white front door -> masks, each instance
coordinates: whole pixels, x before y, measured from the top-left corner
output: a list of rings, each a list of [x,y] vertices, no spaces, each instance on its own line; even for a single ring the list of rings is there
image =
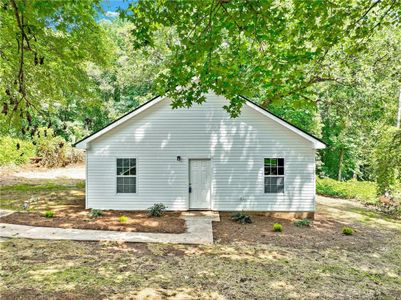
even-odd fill
[[[190,209],[211,209],[211,165],[210,160],[206,159],[191,159],[189,165],[190,169],[189,176],[190,176],[189,181],[190,187],[189,189]]]

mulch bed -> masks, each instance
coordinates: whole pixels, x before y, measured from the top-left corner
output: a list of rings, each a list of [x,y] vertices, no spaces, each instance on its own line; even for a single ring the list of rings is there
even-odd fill
[[[298,227],[293,224],[293,220],[285,219],[280,219],[266,216],[260,213],[246,213],[251,216],[252,224],[243,224],[237,223],[230,219],[231,213],[220,213],[221,222],[213,222],[213,231],[215,243],[226,244],[236,243],[251,244],[271,244],[284,247],[324,249],[329,248],[336,244],[339,248],[350,249],[365,249],[369,250],[374,245],[381,245],[377,241],[387,242],[390,236],[398,234],[396,231],[384,232],[382,228],[375,228],[364,226],[360,224],[341,221],[322,213],[315,213],[315,219],[311,227]],[[354,233],[352,236],[346,236],[341,233],[344,226],[352,226]],[[272,228],[274,223],[281,223],[283,227],[283,232],[273,232]]]
[[[52,218],[47,218],[43,216],[43,212],[16,212],[10,215],[0,218],[0,222],[4,223],[26,225],[48,227],[70,228],[79,229],[108,230],[116,231],[137,232],[172,233],[184,233],[186,230],[185,220],[179,218],[180,213],[176,212],[166,212],[162,217],[156,218],[149,217],[146,212],[140,211],[113,211],[111,210],[103,211],[103,216],[96,218],[89,217],[89,210],[85,210],[79,207],[70,207],[59,211],[55,210],[55,216]],[[119,222],[118,218],[123,215],[128,217],[128,221],[123,223]]]

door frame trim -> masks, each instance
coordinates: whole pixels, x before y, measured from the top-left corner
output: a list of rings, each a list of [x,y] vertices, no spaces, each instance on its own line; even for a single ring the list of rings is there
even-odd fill
[[[187,209],[188,211],[193,210],[213,210],[214,203],[213,198],[213,189],[212,172],[213,168],[212,163],[213,161],[211,156],[194,156],[192,157],[188,157],[187,162]],[[210,170],[209,168],[210,174],[210,201],[209,208],[205,209],[195,209],[190,207],[190,195],[189,191],[190,177],[190,161],[193,160],[209,160],[210,162]]]

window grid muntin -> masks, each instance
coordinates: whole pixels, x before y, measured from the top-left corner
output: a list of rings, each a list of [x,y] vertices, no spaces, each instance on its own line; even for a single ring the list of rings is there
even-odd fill
[[[264,158],[264,193],[284,193],[285,175],[285,169],[284,158]]]
[[[121,193],[136,193],[136,158],[117,158],[116,165],[116,192],[120,194]]]

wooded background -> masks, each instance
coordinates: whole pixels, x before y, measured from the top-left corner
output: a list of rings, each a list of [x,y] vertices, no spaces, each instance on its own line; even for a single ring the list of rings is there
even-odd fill
[[[64,1],[0,0],[0,97],[1,101],[0,130],[1,139],[0,164],[25,163],[31,155],[54,156],[56,161],[48,164],[55,165],[69,155],[59,149],[71,151],[70,144],[98,129],[157,94],[171,96],[174,107],[181,107],[203,102],[202,93],[212,89],[230,100],[224,108],[234,118],[240,114],[243,101],[238,95],[246,96],[295,125],[321,138],[329,146],[319,154],[318,175],[341,180],[377,181],[379,194],[396,193],[400,190],[401,172],[401,132],[396,128],[399,92],[401,87],[401,4],[398,0],[357,1],[273,1],[269,0],[151,1],[138,1],[119,11],[119,16],[110,17],[102,8],[102,2],[89,0]]]

